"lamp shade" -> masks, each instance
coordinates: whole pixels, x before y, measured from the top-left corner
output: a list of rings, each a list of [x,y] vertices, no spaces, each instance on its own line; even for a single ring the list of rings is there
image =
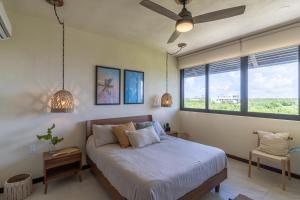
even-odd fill
[[[167,93],[163,94],[163,95],[161,99],[161,106],[164,107],[171,107],[173,103],[171,94],[170,93]]]
[[[194,25],[192,19],[181,19],[177,21],[176,25],[176,29],[177,31],[182,33],[187,32],[193,29]]]
[[[51,112],[58,113],[69,113],[74,111],[74,100],[72,95],[69,91],[65,90],[60,90],[53,95],[51,99]]]

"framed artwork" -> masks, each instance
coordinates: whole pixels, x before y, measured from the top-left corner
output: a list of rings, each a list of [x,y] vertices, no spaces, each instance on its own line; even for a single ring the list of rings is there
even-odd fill
[[[128,70],[124,70],[124,104],[144,104],[144,72],[138,71]]]
[[[120,103],[120,94],[121,82],[120,78],[121,72],[120,74],[120,69],[108,67],[98,66],[96,66],[96,100],[95,104],[98,105],[119,105]]]

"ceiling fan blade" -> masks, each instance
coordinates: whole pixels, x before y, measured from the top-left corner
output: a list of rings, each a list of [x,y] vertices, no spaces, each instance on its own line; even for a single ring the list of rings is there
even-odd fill
[[[149,9],[158,13],[167,17],[176,21],[180,19],[181,19],[181,17],[175,13],[149,0],[144,0],[140,2],[141,5]]]
[[[197,23],[201,23],[213,21],[223,19],[228,18],[239,15],[243,14],[245,12],[246,6],[244,5],[242,6],[234,7],[226,9],[220,10],[213,12],[197,16],[194,17],[193,20],[195,24]]]
[[[180,35],[181,33],[175,30],[169,39],[167,43],[169,44],[174,42]]]

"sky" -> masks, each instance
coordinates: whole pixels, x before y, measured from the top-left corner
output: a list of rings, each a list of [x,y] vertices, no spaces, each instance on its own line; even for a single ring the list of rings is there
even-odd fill
[[[298,98],[298,63],[289,63],[291,64],[277,65],[269,67],[256,68],[248,70],[248,98]],[[235,72],[230,72],[218,74],[214,74],[210,75],[209,82],[210,87],[209,92],[211,98],[216,98],[219,96],[225,96],[240,95],[240,71],[233,71]],[[185,98],[197,98],[205,96],[205,76],[200,77],[186,78],[184,82],[185,92]]]

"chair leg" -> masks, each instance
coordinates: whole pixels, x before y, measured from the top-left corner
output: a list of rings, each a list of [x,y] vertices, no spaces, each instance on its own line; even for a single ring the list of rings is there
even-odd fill
[[[257,169],[260,170],[260,159],[261,158],[257,157]]]
[[[218,193],[219,193],[220,189],[220,184],[215,187],[215,192]]]
[[[252,160],[252,153],[250,150],[249,155],[249,160],[248,173],[248,177],[251,178],[251,174]]]
[[[284,165],[286,165],[286,161],[285,160],[281,160],[282,175],[282,190],[286,191],[284,190],[286,190],[285,181],[286,166]]]
[[[288,176],[289,180],[291,180],[291,166],[290,159],[287,160]]]

